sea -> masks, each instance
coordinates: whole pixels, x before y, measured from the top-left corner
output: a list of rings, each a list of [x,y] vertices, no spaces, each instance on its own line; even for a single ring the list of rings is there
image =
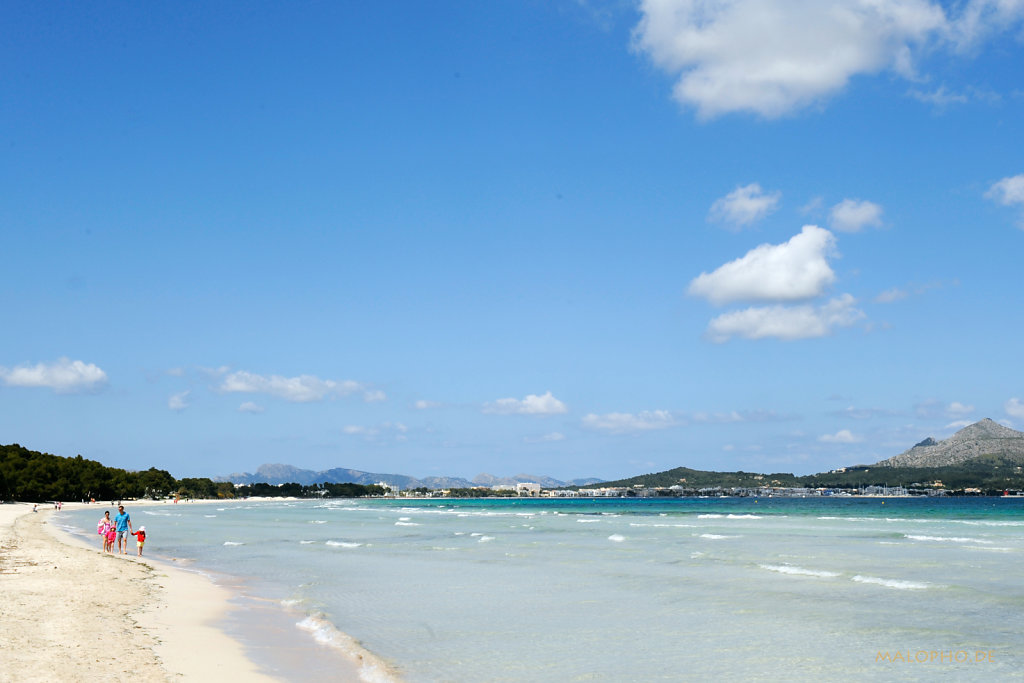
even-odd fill
[[[236,605],[223,626],[246,644],[253,659],[284,680],[331,680],[337,656],[364,655],[360,676],[365,681],[670,681],[711,678],[731,680],[959,680],[1024,678],[1024,497],[986,498],[757,498],[589,499],[366,499],[172,504],[128,509],[135,525],[147,527],[146,553],[209,576],[235,591]],[[92,540],[101,510],[62,512],[65,527]]]

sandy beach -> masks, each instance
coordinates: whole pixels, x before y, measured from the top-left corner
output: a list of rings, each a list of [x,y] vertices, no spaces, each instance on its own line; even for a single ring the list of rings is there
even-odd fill
[[[216,627],[230,606],[230,592],[204,577],[149,558],[137,558],[133,541],[129,555],[102,554],[98,539],[95,548],[55,528],[52,523],[61,513],[43,505],[33,514],[31,504],[0,504],[0,654],[0,669],[3,681],[38,681],[98,679],[118,681],[200,680],[265,681],[278,680],[260,671],[246,655],[243,645]],[[351,671],[339,671],[336,680],[359,680],[354,664]],[[97,520],[105,508],[95,504]]]

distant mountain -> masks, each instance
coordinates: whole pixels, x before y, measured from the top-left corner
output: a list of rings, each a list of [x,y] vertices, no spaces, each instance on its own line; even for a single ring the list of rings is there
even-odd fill
[[[946,440],[938,441],[930,437],[919,443],[912,448],[894,457],[879,462],[874,466],[891,467],[939,467],[959,465],[981,456],[999,456],[1005,460],[1024,464],[1024,433],[1009,428],[986,418],[960,430]]]
[[[244,472],[218,477],[214,481],[228,481],[238,484],[266,483],[274,485],[293,482],[305,485],[324,483],[354,483],[368,485],[381,482],[400,489],[423,488],[431,489],[470,488],[476,486],[514,485],[519,482],[530,482],[537,483],[546,488],[557,488],[569,485],[582,485],[602,481],[594,478],[580,479],[564,482],[549,477],[522,474],[511,477],[499,477],[484,473],[477,476],[471,481],[462,478],[437,476],[418,478],[398,474],[374,473],[342,468],[317,471],[299,468],[284,464],[264,464],[259,467],[255,474]]]

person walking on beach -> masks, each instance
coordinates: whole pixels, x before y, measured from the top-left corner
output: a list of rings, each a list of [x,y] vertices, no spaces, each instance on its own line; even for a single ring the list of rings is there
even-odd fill
[[[110,551],[110,547],[108,539],[108,533],[113,527],[113,523],[110,517],[109,511],[105,511],[104,515],[98,523],[97,532],[101,537],[103,541],[103,551],[106,552]]]
[[[143,548],[146,538],[146,533],[145,526],[140,526],[139,530],[131,533],[137,537],[138,556],[141,557],[143,553]]]
[[[123,505],[118,505],[119,514],[114,519],[117,535],[118,554],[127,554],[128,538],[132,530],[132,525],[129,514],[126,513]]]

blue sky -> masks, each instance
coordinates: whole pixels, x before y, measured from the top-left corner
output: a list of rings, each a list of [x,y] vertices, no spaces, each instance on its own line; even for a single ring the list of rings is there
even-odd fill
[[[890,457],[928,436],[942,437],[985,416],[1024,429],[1020,258],[1024,244],[1024,0],[775,1],[499,2],[176,4],[172,6],[11,2],[0,8],[0,247],[4,257],[0,301],[0,442],[132,468],[162,467],[176,476],[219,475],[277,461],[315,469],[343,467],[420,476],[531,473],[614,478],[679,466],[724,470],[812,472]]]

